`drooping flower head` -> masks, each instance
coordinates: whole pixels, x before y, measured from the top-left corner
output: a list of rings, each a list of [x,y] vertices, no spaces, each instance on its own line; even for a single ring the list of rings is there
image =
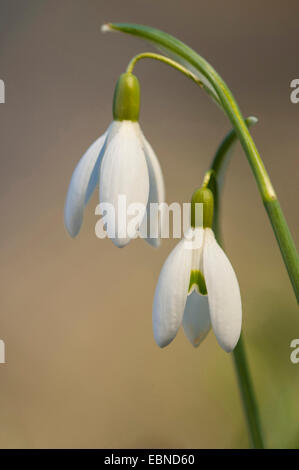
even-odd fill
[[[182,323],[187,337],[194,346],[198,346],[208,333],[211,324],[219,344],[226,352],[231,352],[237,344],[241,332],[242,312],[240,292],[236,275],[226,255],[217,242],[212,229],[213,211],[213,194],[208,188],[202,188],[193,194],[191,208],[191,226],[185,235],[168,257],[161,271],[155,293],[153,308],[153,327],[155,340],[160,347],[167,346],[175,337]],[[203,204],[203,218],[198,226],[196,204]]]
[[[65,224],[70,236],[75,237],[79,232],[82,224],[84,209],[98,184],[100,203],[110,203],[114,209],[113,220],[108,220],[108,224],[114,228],[114,235],[109,238],[119,247],[125,246],[130,242],[131,238],[135,238],[139,230],[143,227],[147,228],[149,215],[149,208],[151,203],[164,203],[164,186],[163,177],[159,162],[151,146],[144,136],[139,125],[140,93],[138,78],[128,71],[120,76],[115,88],[113,104],[113,120],[106,132],[93,143],[82,157],[74,171],[68,190],[65,207]],[[118,210],[118,201],[120,196],[125,197],[127,208],[132,204],[139,205],[138,214],[120,214]],[[151,233],[157,234],[155,237],[145,236],[146,240],[154,246],[158,246],[161,229],[161,219],[150,221],[157,227],[151,227]],[[134,217],[134,230],[128,231],[130,220]]]

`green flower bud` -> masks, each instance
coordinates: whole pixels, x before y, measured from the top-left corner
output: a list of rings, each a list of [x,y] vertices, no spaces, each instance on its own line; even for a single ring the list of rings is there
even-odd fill
[[[205,228],[212,228],[213,219],[213,215],[214,199],[213,194],[211,190],[207,188],[200,188],[193,193],[191,201],[191,226],[194,228],[200,224]],[[196,204],[200,203],[203,204],[203,214],[202,220],[198,221],[196,219]]]
[[[140,87],[139,82],[136,76],[129,72],[121,74],[117,82],[114,93],[113,106],[113,119],[119,121],[127,120],[134,121],[138,121],[139,117],[140,99]]]

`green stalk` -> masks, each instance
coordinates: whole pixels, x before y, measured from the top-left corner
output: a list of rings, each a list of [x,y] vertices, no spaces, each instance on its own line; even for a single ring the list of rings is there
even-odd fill
[[[233,358],[241,396],[244,412],[246,419],[248,431],[251,447],[255,449],[263,449],[264,445],[258,407],[256,400],[254,391],[244,345],[243,334],[241,334],[238,343],[233,352]]]
[[[132,73],[135,66],[138,61],[142,59],[147,59],[145,58],[156,60],[164,63],[170,66],[179,71],[195,82],[198,85],[202,88],[216,101],[218,105],[222,105],[221,104],[217,96],[215,96],[207,86],[193,73],[185,67],[177,62],[165,56],[159,54],[148,52],[144,52],[146,53],[141,53],[132,58],[132,59],[128,65],[126,71]]]
[[[134,24],[118,23],[105,25],[103,30],[115,30],[134,35],[150,41],[159,49],[191,71],[204,83],[206,88],[209,88],[209,92],[221,105],[231,122],[244,150],[253,173],[265,207],[272,225],[280,250],[290,278],[298,303],[299,301],[299,261],[298,254],[287,224],[271,182],[258,151],[252,138],[237,104],[231,92],[223,80],[211,65],[191,48],[176,38],[155,28]]]

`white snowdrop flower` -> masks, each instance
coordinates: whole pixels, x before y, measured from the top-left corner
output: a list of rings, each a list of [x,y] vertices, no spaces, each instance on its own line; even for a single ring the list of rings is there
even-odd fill
[[[236,275],[227,256],[217,242],[212,229],[213,207],[213,193],[208,189],[204,188],[197,191],[192,199],[193,203],[203,203],[204,214],[202,226],[195,226],[194,219],[190,221],[192,226],[168,257],[161,271],[155,293],[153,307],[153,327],[155,340],[160,347],[165,347],[174,339],[182,323],[186,335],[194,346],[198,346],[208,333],[211,324],[219,344],[225,351],[230,352],[235,348],[241,332],[242,312],[240,291]]]
[[[140,91],[138,79],[131,73],[126,72],[120,76],[115,89],[113,105],[113,120],[106,132],[93,143],[82,157],[73,173],[66,198],[65,211],[65,225],[70,235],[74,238],[79,232],[82,224],[84,209],[96,187],[99,183],[99,193],[100,203],[110,203],[115,208],[115,216],[113,221],[115,236],[109,238],[119,247],[127,245],[131,239],[136,237],[139,231],[143,231],[144,238],[153,246],[159,246],[163,216],[151,221],[151,233],[155,234],[155,238],[150,238],[148,224],[150,203],[164,203],[164,183],[160,164],[151,146],[144,136],[139,124]],[[127,209],[132,203],[138,205],[139,209],[137,214],[119,213],[118,206],[119,196],[125,197]]]

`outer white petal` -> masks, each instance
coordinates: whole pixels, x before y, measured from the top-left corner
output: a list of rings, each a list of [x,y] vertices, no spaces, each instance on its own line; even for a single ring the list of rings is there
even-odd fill
[[[127,214],[119,213],[118,206],[119,196],[125,196],[127,208],[131,204],[137,203],[143,205],[143,209],[138,218],[136,226],[136,233],[137,233],[144,216],[148,200],[149,190],[149,181],[148,170],[142,142],[140,138],[139,124],[137,122],[125,121],[114,121],[108,135],[100,170],[100,202],[104,202],[112,204],[115,209],[115,222],[116,236],[112,241],[118,246],[125,246],[130,240],[124,225],[128,226],[128,224],[133,217]],[[121,219],[125,220],[123,224],[118,221]]]
[[[160,164],[156,155],[153,149],[142,133],[142,137],[149,174],[149,194],[147,208],[143,223],[145,224],[148,236],[144,238],[149,244],[155,247],[161,246],[160,245],[161,230],[164,222],[165,212],[165,208],[164,204],[165,198],[165,188],[163,176]],[[153,213],[152,221],[150,215],[150,203],[160,204],[159,213]],[[155,236],[151,237],[151,232]],[[141,234],[142,232],[142,226],[141,228]]]
[[[210,317],[209,312],[208,297],[201,295],[194,291],[188,295],[183,318],[183,325],[185,333],[187,337],[194,347],[197,347],[201,343],[208,333],[211,327]]]
[[[230,352],[233,350],[237,343],[241,332],[242,314],[241,298],[238,281],[230,262],[224,252],[218,244],[211,229],[205,229],[205,237],[203,257],[203,264],[205,280],[207,287],[211,320],[214,332],[220,345],[225,351]]]
[[[64,217],[65,225],[70,236],[74,237],[79,233],[83,219],[84,208],[92,194],[98,181],[98,176],[101,157],[101,153],[106,137],[107,133],[105,133],[92,144],[81,158],[74,171],[69,186],[65,204]]]
[[[190,278],[190,274],[192,259],[192,250],[186,248],[186,243],[183,238],[168,257],[161,271],[155,293],[153,308],[153,328],[155,341],[161,347],[167,346],[175,337],[181,324],[187,297]]]

